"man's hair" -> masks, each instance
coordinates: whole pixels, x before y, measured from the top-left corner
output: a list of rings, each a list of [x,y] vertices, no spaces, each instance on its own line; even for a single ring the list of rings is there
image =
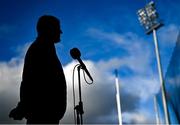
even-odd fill
[[[53,16],[49,15],[44,15],[40,17],[37,23],[37,28],[36,26],[38,34],[39,35],[45,33],[47,33],[47,31],[51,31],[55,29],[55,27],[59,26],[60,21],[59,20],[59,19]]]

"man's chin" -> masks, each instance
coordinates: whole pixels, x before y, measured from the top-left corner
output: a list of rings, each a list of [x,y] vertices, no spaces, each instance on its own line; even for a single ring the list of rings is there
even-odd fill
[[[59,39],[57,41],[56,39],[54,43],[58,43],[62,40]]]

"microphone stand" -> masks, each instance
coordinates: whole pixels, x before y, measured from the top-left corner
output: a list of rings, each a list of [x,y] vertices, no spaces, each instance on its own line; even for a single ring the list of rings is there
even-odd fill
[[[83,123],[83,116],[82,116],[84,112],[83,109],[83,105],[81,93],[81,86],[80,73],[80,69],[83,69],[83,66],[81,65],[80,64],[77,68],[78,72],[78,76],[79,88],[79,105],[76,105],[74,109],[75,111],[76,109],[76,115],[77,123],[78,125],[82,125]]]

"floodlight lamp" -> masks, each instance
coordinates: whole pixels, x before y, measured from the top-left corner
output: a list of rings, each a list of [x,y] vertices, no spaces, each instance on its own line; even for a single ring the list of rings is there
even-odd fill
[[[154,7],[155,5],[156,4],[152,1],[148,4]]]
[[[141,9],[136,13],[138,14],[138,18],[141,24],[141,25],[145,25],[148,20],[147,13],[146,15],[145,9]]]
[[[151,33],[153,29],[157,29],[163,25],[161,21],[159,19],[158,20],[159,16],[157,12],[155,7],[155,3],[152,1],[149,3],[143,8],[139,10],[138,9],[138,13],[137,11],[138,18],[141,24],[144,28],[145,29],[147,34],[150,34]]]
[[[154,3],[149,3],[151,4],[148,4],[145,8],[147,14],[150,19],[153,20],[157,19],[158,17],[157,11],[156,11]]]

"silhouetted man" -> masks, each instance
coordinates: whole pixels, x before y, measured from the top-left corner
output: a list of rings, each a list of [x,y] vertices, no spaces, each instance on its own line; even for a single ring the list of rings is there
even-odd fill
[[[65,112],[66,108],[66,83],[64,73],[60,62],[57,57],[54,44],[60,42],[60,36],[62,33],[59,20],[53,16],[45,15],[40,17],[37,24],[37,29],[38,35],[36,40],[32,44],[29,48],[26,54],[25,59],[22,81],[20,89],[20,101],[17,107],[11,111],[9,116],[17,120],[21,120],[24,116],[27,120],[27,124],[58,124],[60,119],[62,118]]]

